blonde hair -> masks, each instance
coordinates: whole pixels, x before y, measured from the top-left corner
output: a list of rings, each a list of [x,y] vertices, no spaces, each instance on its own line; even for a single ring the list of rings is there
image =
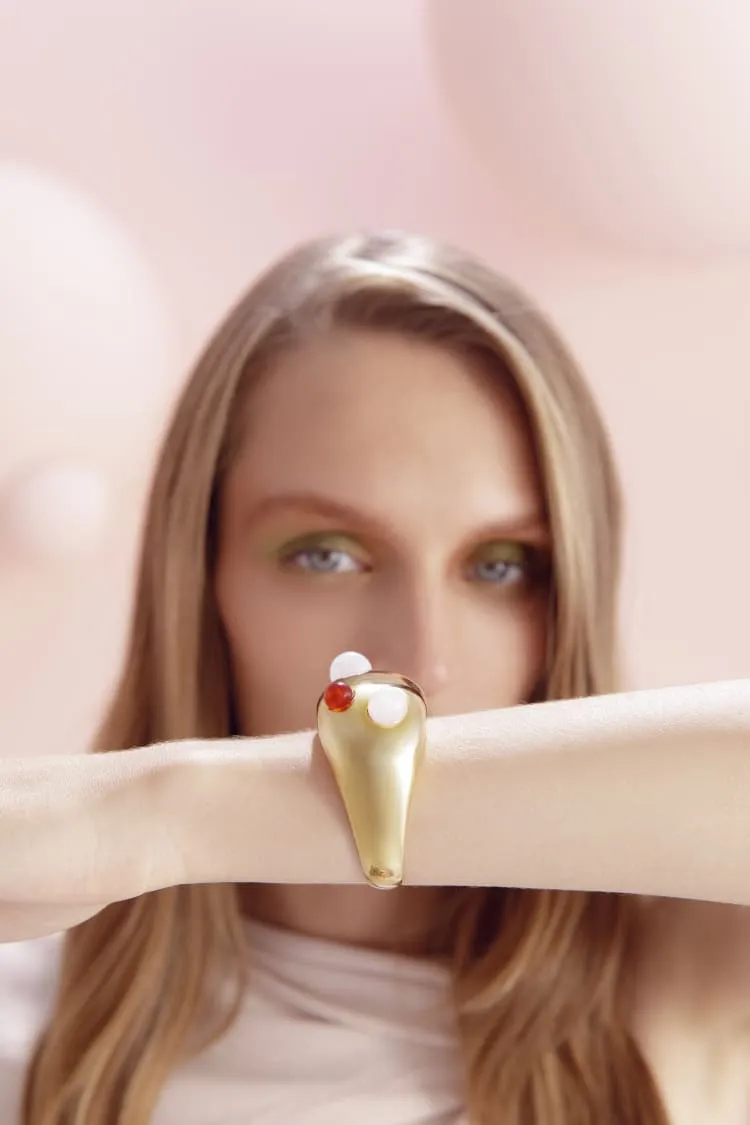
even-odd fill
[[[338,325],[404,333],[477,357],[515,390],[525,406],[537,450],[553,538],[552,640],[543,697],[566,698],[616,690],[616,613],[621,521],[619,491],[607,438],[594,403],[571,357],[550,324],[514,286],[465,255],[417,238],[397,235],[318,240],[294,250],[262,276],[231,311],[201,356],[178,403],[158,463],[147,512],[130,639],[121,679],[94,749],[102,752],[187,737],[221,737],[233,733],[226,653],[211,585],[216,497],[239,440],[240,404],[282,351]],[[452,928],[458,1018],[467,1071],[470,1120],[481,1125],[667,1125],[655,1087],[628,1027],[631,947],[636,935],[636,902],[615,895],[499,890],[456,892]],[[245,988],[245,951],[236,891],[224,886],[177,887],[112,906],[67,935],[55,1008],[37,1047],[27,1079],[23,1125],[148,1125],[160,1089],[176,1064],[230,1026]],[[218,973],[230,973],[236,988],[222,1009],[215,984]]]

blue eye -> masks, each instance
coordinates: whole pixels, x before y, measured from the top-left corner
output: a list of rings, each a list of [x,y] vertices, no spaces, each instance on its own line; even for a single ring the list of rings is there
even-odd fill
[[[314,574],[335,574],[354,573],[362,569],[360,565],[349,552],[344,551],[339,548],[312,547],[298,550],[286,556],[283,561],[285,567],[293,567]]]
[[[475,569],[475,574],[480,581],[501,585],[511,585],[523,581],[527,576],[527,571],[523,564],[505,559],[490,559],[478,563]]]
[[[545,585],[550,578],[550,554],[545,550],[515,542],[498,542],[487,544],[476,553],[471,561],[469,572],[471,580],[497,588],[520,587],[533,587]]]

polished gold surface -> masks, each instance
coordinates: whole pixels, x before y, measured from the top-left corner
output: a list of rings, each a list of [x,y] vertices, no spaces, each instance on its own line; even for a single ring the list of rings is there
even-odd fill
[[[322,695],[318,703],[317,716],[319,740],[332,769],[343,800],[365,877],[372,886],[382,889],[398,887],[403,881],[407,822],[415,780],[425,752],[426,704],[418,686],[399,674],[370,672],[341,680],[354,690],[354,701],[347,711],[330,712]],[[366,706],[381,685],[399,688],[405,692],[409,705],[404,719],[394,728],[378,727],[370,717]]]

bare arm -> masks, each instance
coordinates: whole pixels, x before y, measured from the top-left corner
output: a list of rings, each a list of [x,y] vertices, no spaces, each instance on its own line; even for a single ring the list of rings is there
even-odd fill
[[[178,761],[184,765],[186,751],[177,744],[103,755],[39,756],[17,759],[0,757],[0,942],[20,940],[54,933],[78,924],[109,903],[177,882],[175,825],[165,825],[160,808]]]
[[[750,905],[750,680],[729,683],[630,693],[429,720],[428,757],[416,788],[407,843],[407,881],[412,884],[500,885],[610,891],[681,897]],[[207,767],[188,757],[180,781],[180,806],[192,828],[184,848],[186,868],[203,882],[226,878],[278,882],[360,882],[361,876],[336,794],[312,751],[312,735],[265,743],[268,769],[283,782],[255,798],[256,773],[264,770],[257,758],[249,771],[232,753],[232,743],[213,744],[220,757]]]
[[[427,761],[417,787],[408,839],[407,870],[409,883],[502,885],[618,891],[750,904],[750,680],[732,683],[632,693],[430,720]],[[309,733],[272,738],[184,742],[113,754],[0,760],[0,903],[0,941],[66,928],[111,902],[177,883],[228,882],[359,883],[361,877],[339,801]]]

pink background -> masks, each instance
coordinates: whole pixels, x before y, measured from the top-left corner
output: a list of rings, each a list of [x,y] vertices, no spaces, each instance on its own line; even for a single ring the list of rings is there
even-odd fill
[[[633,687],[746,676],[750,665],[750,537],[745,496],[750,467],[750,190],[744,191],[750,158],[726,131],[705,129],[703,150],[689,129],[654,131],[653,81],[638,95],[632,65],[622,65],[633,95],[627,132],[605,115],[623,104],[616,72],[584,74],[600,98],[566,80],[527,91],[523,76],[537,73],[518,45],[556,48],[522,26],[499,28],[492,6],[477,0],[390,3],[343,0],[141,0],[117,5],[89,0],[0,0],[0,511],[28,511],[15,482],[49,458],[62,465],[80,464],[106,485],[106,518],[86,549],[48,552],[42,535],[22,552],[0,547],[0,753],[82,750],[115,675],[122,642],[143,495],[160,427],[195,349],[236,294],[268,260],[300,238],[365,226],[406,228],[462,243],[523,283],[556,318],[583,362],[609,419],[627,486],[630,528],[622,615]],[[728,1],[710,6],[730,48],[750,21]],[[727,81],[718,93],[736,100],[738,133],[750,137],[748,91]],[[575,6],[579,36],[602,34],[591,3]],[[562,89],[577,97],[565,127],[550,116]],[[554,4],[528,0],[524,11],[542,27]],[[690,72],[685,56],[657,59],[666,85],[668,64]],[[661,7],[645,1],[628,9],[634,22]],[[703,31],[693,19],[690,47],[698,58]],[[501,67],[512,31],[515,73]],[[38,198],[24,186],[26,176],[43,177]]]

